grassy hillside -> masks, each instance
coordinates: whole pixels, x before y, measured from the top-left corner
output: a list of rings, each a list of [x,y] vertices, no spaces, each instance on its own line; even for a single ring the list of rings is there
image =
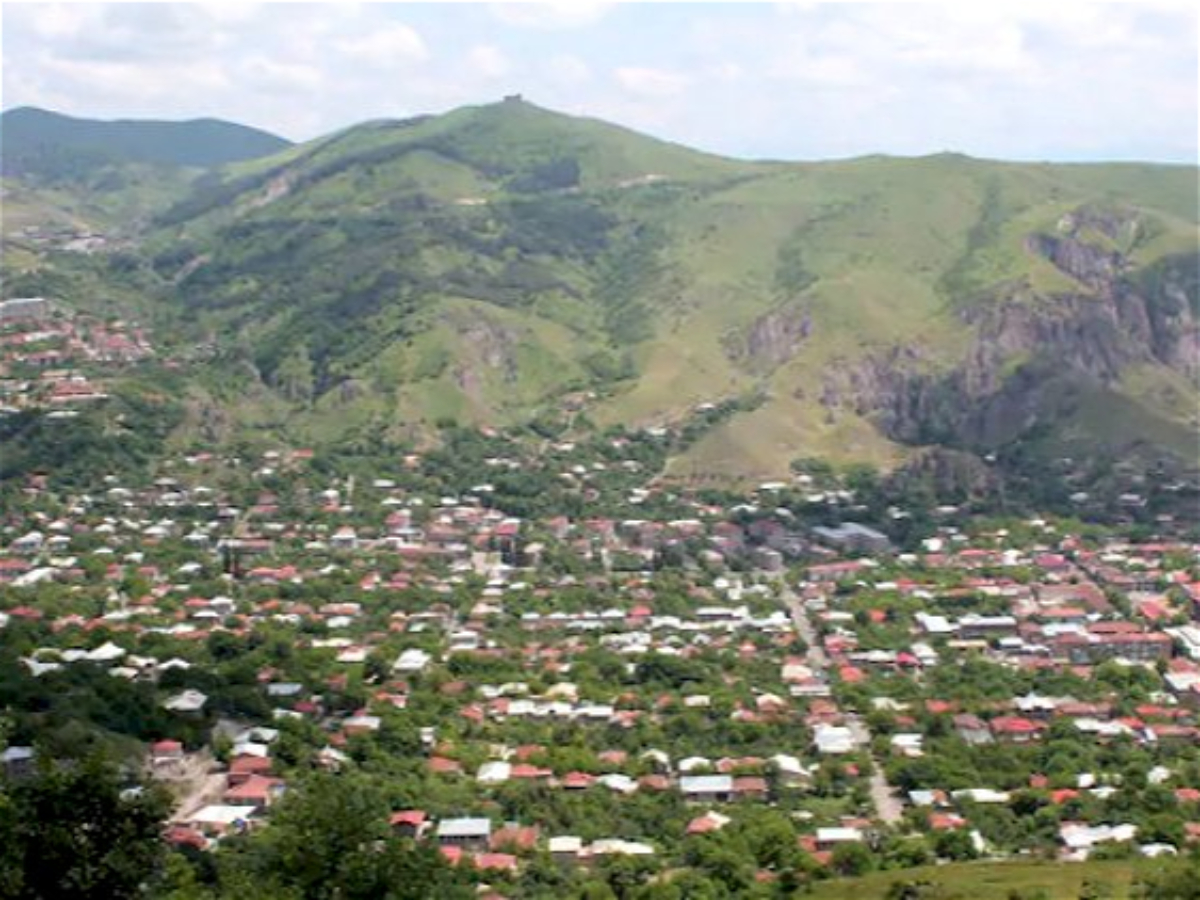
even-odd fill
[[[875,873],[858,878],[837,879],[816,884],[808,896],[815,900],[886,900],[898,896],[910,896],[917,900],[1010,900],[1014,897],[1048,900],[1079,900],[1085,884],[1101,886],[1111,892],[1097,895],[1122,900],[1131,897],[1130,889],[1136,878],[1162,870],[1165,865],[1178,865],[1150,860],[1131,861],[1101,861],[1082,863],[1019,862],[954,864]],[[903,895],[895,893],[897,885],[911,885],[912,893]]]
[[[140,252],[187,335],[218,335],[223,384],[234,371],[244,381],[224,392],[233,421],[264,421],[308,440],[336,440],[346,423],[411,435],[429,431],[440,421],[514,423],[554,407],[568,391],[595,391],[586,419],[597,424],[654,424],[681,419],[694,405],[755,394],[762,400],[724,422],[671,464],[676,475],[778,476],[797,457],[816,455],[893,466],[922,444],[943,443],[983,452],[1048,424],[1047,453],[1064,442],[1121,454],[1132,426],[1169,452],[1185,456],[1194,398],[1197,286],[1196,168],[1171,166],[1010,164],[946,154],[910,159],[875,157],[829,163],[750,163],[711,156],[605,124],[510,101],[409,120],[373,122],[300,146],[205,173],[143,233]],[[1121,416],[1096,415],[1106,398],[1120,398]]]

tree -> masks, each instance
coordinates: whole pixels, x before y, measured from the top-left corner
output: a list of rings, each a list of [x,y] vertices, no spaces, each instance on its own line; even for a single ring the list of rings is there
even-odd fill
[[[1200,856],[1194,855],[1181,864],[1169,866],[1146,876],[1135,887],[1137,892],[1130,895],[1152,900],[1200,900]]]
[[[283,798],[273,811],[270,823],[261,833],[251,836],[239,847],[221,881],[248,875],[296,892],[306,900],[414,900],[433,896],[444,897],[471,896],[464,883],[431,846],[404,843],[389,834],[387,823],[388,808],[383,794],[362,777],[323,773],[313,777]]]
[[[872,869],[873,861],[871,851],[863,844],[859,842],[846,842],[838,845],[834,851],[831,862],[831,866],[838,874],[846,876],[856,876],[864,874]]]
[[[45,898],[132,898],[144,895],[144,885],[158,873],[164,850],[159,834],[168,809],[167,798],[157,790],[138,786],[123,790],[114,766],[96,755],[80,764],[46,763],[34,777],[3,785],[0,793],[0,896],[30,900]]]
[[[938,832],[934,842],[935,853],[941,858],[959,861],[975,859],[979,854],[970,834],[965,829],[952,829]]]

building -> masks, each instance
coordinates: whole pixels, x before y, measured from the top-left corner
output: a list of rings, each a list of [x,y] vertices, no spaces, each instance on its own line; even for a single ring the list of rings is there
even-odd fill
[[[491,820],[484,818],[463,817],[440,820],[436,832],[437,841],[444,847],[456,847],[473,850],[485,850],[489,845],[492,829]]]
[[[38,297],[32,298],[16,298],[0,302],[0,323],[33,320],[48,317],[52,311],[52,305],[49,299]]]
[[[878,553],[887,552],[891,546],[887,536],[876,530],[858,523],[849,522],[833,527],[819,526],[812,529],[813,533],[817,540],[824,544],[844,551],[855,552]]]
[[[697,775],[680,777],[679,784],[680,790],[685,800],[696,802],[726,802],[732,799],[734,790],[733,776],[728,775]]]
[[[1065,634],[1058,638],[1054,645],[1061,655],[1074,664],[1093,664],[1112,659],[1122,659],[1135,662],[1151,662],[1161,659],[1169,659],[1173,651],[1173,640],[1170,635],[1159,632],[1127,632],[1107,634]]]

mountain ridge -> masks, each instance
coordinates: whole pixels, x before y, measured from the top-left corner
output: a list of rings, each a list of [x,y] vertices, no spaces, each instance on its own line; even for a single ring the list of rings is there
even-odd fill
[[[218,335],[220,365],[242,376],[236,387],[210,380],[199,403],[220,409],[229,434],[281,428],[304,440],[335,440],[348,428],[416,438],[446,421],[501,425],[553,414],[568,393],[592,391],[586,415],[598,426],[679,421],[697,404],[737,402],[737,409],[671,464],[684,477],[725,470],[758,476],[778,473],[799,456],[828,455],[893,467],[927,444],[983,454],[1060,424],[1089,432],[1084,444],[1121,454],[1129,441],[1086,412],[1098,397],[1120,396],[1184,457],[1196,341],[1195,284],[1184,277],[1196,254],[1195,168],[1168,164],[995,162],[954,154],[805,162],[732,160],[512,99],[435,116],[375,121],[202,174],[157,211],[139,237],[139,251],[159,282],[160,302],[190,333]],[[1155,327],[1105,338],[1139,308]],[[1062,372],[1044,368],[1047,352],[1069,363]],[[1112,367],[1088,363],[1094,353],[1112,354]]]
[[[45,160],[38,158],[50,151],[58,156],[74,152],[80,168],[107,163],[131,162],[189,167],[211,167],[276,152],[292,144],[288,141],[263,130],[211,117],[175,121],[127,118],[104,120],[71,116],[35,107],[23,106],[0,112],[0,157],[5,175],[49,175]],[[67,165],[60,158],[59,167]]]

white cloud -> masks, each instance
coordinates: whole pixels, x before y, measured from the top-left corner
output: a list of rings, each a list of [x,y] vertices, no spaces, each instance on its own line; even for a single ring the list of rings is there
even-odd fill
[[[381,68],[426,61],[430,55],[425,43],[420,34],[410,26],[397,22],[383,27],[368,34],[339,40],[334,46],[345,55]]]
[[[645,67],[618,67],[614,73],[617,81],[626,90],[639,96],[663,98],[680,94],[691,84],[692,78],[682,73],[664,69]]]
[[[324,81],[322,72],[317,66],[300,63],[281,62],[260,55],[249,59],[246,63],[244,71],[251,80],[252,85],[272,92],[285,94],[297,90],[314,91],[320,88]]]
[[[547,62],[547,70],[553,81],[559,84],[572,87],[581,85],[591,80],[592,72],[588,64],[578,57],[570,54],[556,54]]]
[[[600,0],[526,0],[526,2],[506,3],[494,3],[487,5],[493,15],[506,25],[528,28],[547,29],[571,29],[580,28],[593,24],[606,15],[617,4]]]
[[[512,70],[512,64],[503,52],[494,45],[477,45],[470,50],[467,56],[468,65],[474,71],[484,78],[490,80],[501,78]]]
[[[85,27],[88,21],[94,18],[94,11],[80,5],[56,3],[46,5],[39,8],[36,15],[30,15],[30,21],[34,32],[40,37],[50,40],[58,40],[77,36]],[[4,11],[4,16],[19,15],[28,15],[33,12],[31,8],[14,4]]]
[[[921,153],[945,148],[991,156],[1060,158],[1143,157],[1194,161],[1197,141],[1197,11],[1189,0],[1147,0],[1135,4],[1032,0],[942,3],[618,4],[557,0],[547,3],[238,3],[222,0],[211,3],[6,3],[2,12],[4,105],[36,104],[77,115],[179,118],[213,114],[305,139],[370,118],[438,111],[520,90],[535,103],[614,121],[707,149],[740,155],[803,158],[876,152]]]

